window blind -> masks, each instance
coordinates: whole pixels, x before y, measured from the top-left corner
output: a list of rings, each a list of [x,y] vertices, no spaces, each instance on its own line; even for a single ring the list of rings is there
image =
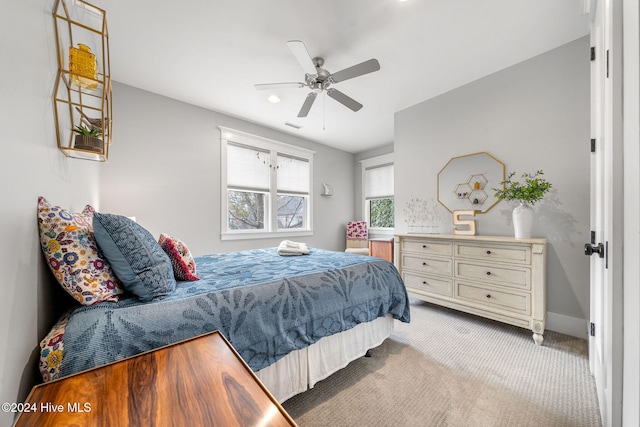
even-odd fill
[[[270,154],[266,152],[253,148],[231,144],[227,144],[227,184],[228,188],[259,191],[269,191],[270,183],[270,167],[259,158],[257,153],[261,153],[262,158],[269,158]]]
[[[282,192],[294,194],[308,194],[310,185],[310,169],[308,160],[278,154],[277,159],[278,168],[277,171],[277,188],[278,192]]]
[[[393,197],[394,193],[394,168],[393,164],[386,164],[365,169],[365,198],[369,199]]]

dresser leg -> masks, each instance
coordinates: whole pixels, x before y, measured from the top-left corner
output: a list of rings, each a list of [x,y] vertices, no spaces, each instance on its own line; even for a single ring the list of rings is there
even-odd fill
[[[543,340],[543,335],[535,332],[533,334],[533,339],[536,345],[539,346],[542,344]]]

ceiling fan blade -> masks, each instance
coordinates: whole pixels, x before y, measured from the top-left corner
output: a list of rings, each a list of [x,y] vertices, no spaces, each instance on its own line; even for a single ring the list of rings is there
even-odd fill
[[[255,84],[254,87],[259,90],[268,90],[286,88],[301,88],[305,86],[305,84],[300,82],[284,82],[280,83]]]
[[[380,66],[379,62],[375,59],[371,59],[369,60],[347,68],[332,74],[329,78],[335,83],[340,82],[356,77],[376,71],[380,70]]]
[[[286,42],[289,48],[305,72],[306,74],[310,74],[312,75],[317,74],[316,68],[303,42],[298,40],[294,40]]]
[[[327,94],[332,98],[344,105],[348,108],[355,112],[360,110],[363,106],[363,105],[341,92],[332,88],[327,89]]]
[[[310,92],[307,96],[299,112],[297,117],[306,117],[308,114],[310,109],[314,102],[316,98],[317,94],[316,92]]]

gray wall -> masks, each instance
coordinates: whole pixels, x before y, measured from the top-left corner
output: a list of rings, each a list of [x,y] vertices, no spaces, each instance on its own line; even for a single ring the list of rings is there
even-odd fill
[[[40,248],[36,216],[38,195],[45,196],[51,203],[79,211],[88,203],[96,204],[99,200],[99,172],[105,164],[68,159],[57,149],[52,96],[58,67],[52,14],[53,2],[16,1],[3,4],[0,32],[0,50],[4,59],[0,72],[0,157],[2,164],[0,171],[0,239],[3,243],[0,247],[0,269],[2,276],[0,306],[0,402],[22,402],[34,383],[40,379],[37,369],[38,343],[51,326],[59,307],[53,307],[53,300],[71,301],[56,283],[46,264]],[[13,414],[0,412],[0,425],[12,425]]]
[[[101,207],[103,211],[132,216],[155,236],[166,233],[182,239],[195,255],[263,247],[277,246],[281,239],[265,239],[220,241],[221,216],[220,205],[220,133],[216,126],[225,126],[314,151],[313,208],[314,235],[290,239],[303,241],[312,246],[343,251],[345,243],[345,223],[353,217],[354,182],[353,173],[353,154],[338,150],[271,129],[125,85],[116,83],[114,87],[114,134],[108,167],[102,170]],[[320,192],[322,182],[330,183],[334,189],[333,197],[321,197]]]
[[[482,151],[489,153],[506,164],[506,171],[531,172],[542,169],[554,188],[545,200],[537,205],[534,237],[549,237],[548,264],[548,325],[550,329],[586,337],[586,321],[589,317],[589,262],[582,252],[582,245],[589,240],[590,156],[589,150],[590,126],[589,40],[585,37],[546,53],[399,112],[395,116],[395,173],[396,231],[406,231],[403,209],[411,198],[437,199],[437,174],[450,158]],[[491,211],[477,217],[478,233],[486,235],[513,235],[511,216],[513,205],[501,201]],[[451,224],[448,220],[441,228],[446,232],[451,232]]]

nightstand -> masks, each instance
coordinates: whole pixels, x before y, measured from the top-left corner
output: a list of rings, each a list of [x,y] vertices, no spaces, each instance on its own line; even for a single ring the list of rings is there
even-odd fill
[[[378,238],[369,240],[369,255],[382,258],[392,263],[394,259],[394,241],[393,237],[389,238]]]
[[[263,385],[219,331],[203,335],[34,387],[24,403],[25,410],[17,420],[15,426],[75,425],[82,426],[204,426],[248,426],[253,425],[296,426],[293,420]]]

